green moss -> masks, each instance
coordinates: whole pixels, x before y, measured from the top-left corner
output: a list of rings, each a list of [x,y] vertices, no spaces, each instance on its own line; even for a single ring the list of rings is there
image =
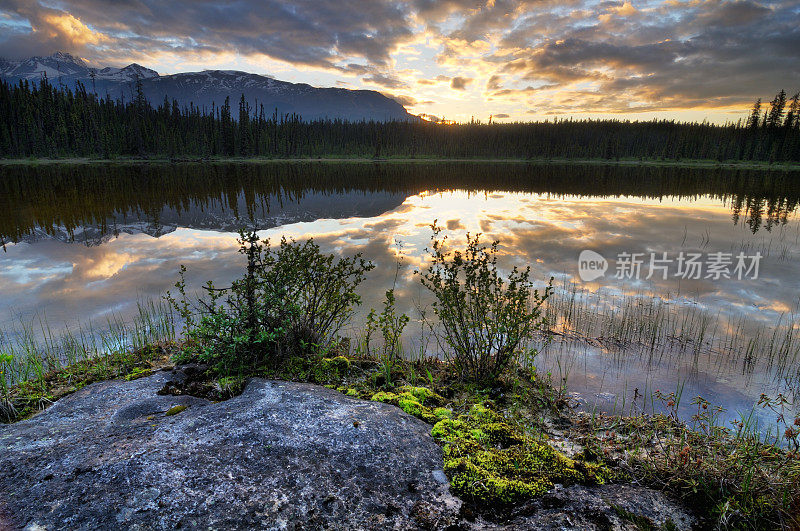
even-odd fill
[[[447,408],[441,407],[436,407],[432,412],[434,416],[438,419],[452,418],[453,414],[453,411]]]
[[[484,405],[474,405],[468,414],[454,418],[445,418],[434,425],[431,434],[443,444],[445,468],[451,479],[451,486],[456,494],[476,504],[510,504],[540,495],[553,487],[555,483],[603,483],[612,476],[611,472],[604,465],[569,459],[549,445],[526,436],[496,413]]]
[[[337,388],[350,371],[350,360],[343,356],[337,356],[332,358],[312,358],[292,357],[283,362],[280,366],[266,369],[265,375],[272,378],[296,381],[307,381],[319,384],[327,384],[326,387]]]
[[[421,403],[430,402],[440,404],[444,403],[444,399],[436,393],[430,389],[425,387],[407,386],[403,386],[397,390],[403,393],[409,393],[415,397]]]
[[[131,372],[124,376],[124,380],[131,381],[143,377],[151,375],[153,371],[148,368],[135,367]]]
[[[423,403],[427,400],[434,400],[442,398],[429,389],[422,387],[402,387],[398,389],[399,393],[380,391],[372,395],[371,400],[395,405],[399,407],[409,414],[430,423],[438,422],[439,418]]]
[[[164,414],[167,416],[173,416],[178,414],[188,409],[188,406],[184,405],[177,405],[172,407]]]
[[[333,358],[322,358],[316,366],[315,369],[315,376],[318,381],[337,381],[339,380],[348,374],[350,367],[350,362],[345,356],[337,356]]]
[[[397,394],[390,392],[380,391],[374,394],[373,394],[370,400],[375,401],[386,403],[392,403],[397,400]]]

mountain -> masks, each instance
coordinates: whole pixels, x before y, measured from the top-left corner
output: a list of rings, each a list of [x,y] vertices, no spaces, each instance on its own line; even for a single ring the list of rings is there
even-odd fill
[[[166,99],[175,100],[182,106],[193,105],[210,111],[213,104],[221,106],[226,97],[230,98],[234,117],[238,116],[238,104],[242,93],[253,110],[263,105],[266,114],[271,115],[276,107],[280,114],[296,113],[306,120],[329,118],[339,118],[353,121],[366,120],[416,120],[401,104],[378,92],[369,90],[351,90],[339,88],[319,88],[306,84],[281,81],[271,77],[238,71],[218,70],[163,75],[135,63],[122,68],[107,67],[99,69],[91,68],[86,62],[67,53],[58,52],[48,57],[33,57],[20,61],[0,60],[0,78],[15,83],[21,80],[37,82],[45,76],[51,83],[72,88],[79,82],[99,95],[130,100],[135,98],[137,79],[141,84],[144,95],[154,105],[158,105]]]
[[[60,78],[71,79],[88,78],[91,70],[86,62],[67,53],[58,52],[48,57],[35,56],[21,61],[10,61],[4,60],[0,61],[0,74],[4,77],[15,81],[21,79],[38,80],[46,76],[50,81],[55,82]]]
[[[146,80],[159,77],[159,74],[155,71],[144,67],[133,62],[131,65],[121,68],[106,67],[95,72],[95,81],[122,82],[135,83],[137,77],[142,80]]]

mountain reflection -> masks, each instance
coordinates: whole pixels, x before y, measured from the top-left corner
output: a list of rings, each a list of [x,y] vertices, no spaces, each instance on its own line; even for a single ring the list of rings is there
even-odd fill
[[[405,197],[433,190],[462,190],[488,194],[495,192],[526,192],[560,197],[567,195],[604,198],[625,196],[661,200],[669,198],[690,200],[706,195],[729,207],[734,224],[745,223],[753,233],[785,223],[800,201],[800,182],[792,173],[643,166],[541,165],[518,163],[492,164],[466,163],[409,163],[387,164],[355,163],[273,163],[255,164],[213,164],[93,166],[11,166],[0,169],[0,244],[47,237],[96,245],[114,234],[143,232],[158,237],[178,227],[230,231],[246,226],[265,228],[322,218],[370,217],[400,205]]]

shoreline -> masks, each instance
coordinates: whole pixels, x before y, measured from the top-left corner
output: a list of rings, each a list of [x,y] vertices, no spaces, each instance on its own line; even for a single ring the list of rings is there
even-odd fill
[[[525,164],[534,166],[551,165],[624,166],[665,167],[774,171],[792,172],[800,170],[800,163],[772,163],[760,161],[734,161],[722,162],[710,160],[685,160],[625,159],[618,160],[598,159],[574,159],[552,158],[524,159],[498,158],[404,158],[365,158],[361,157],[351,158],[331,157],[285,158],[249,157],[199,158],[135,158],[99,159],[84,157],[40,159],[0,159],[0,167],[9,166],[110,165],[173,165],[206,163],[215,165],[232,164],[319,163],[334,164],[439,164],[443,163],[506,164]]]

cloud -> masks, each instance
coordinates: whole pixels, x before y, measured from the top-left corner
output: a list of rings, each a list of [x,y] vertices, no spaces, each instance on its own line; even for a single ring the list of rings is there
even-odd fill
[[[299,0],[290,4],[277,0],[242,0],[233,5],[214,2],[196,2],[192,0],[115,2],[104,0],[65,0],[53,8],[49,2],[22,0],[2,0],[0,11],[29,21],[32,30],[24,34],[12,34],[0,39],[0,54],[30,55],[30,50],[61,49],[104,60],[126,57],[122,62],[129,61],[131,56],[139,57],[163,53],[182,54],[203,50],[213,53],[233,52],[244,56],[261,55],[295,64],[342,70],[355,59],[360,59],[375,67],[386,68],[391,64],[391,54],[404,42],[412,37],[410,13],[402,3],[385,0],[362,2],[355,0]],[[87,38],[86,29],[109,37],[103,42]]]
[[[441,74],[432,79],[417,79],[417,83],[421,85],[426,85],[430,86],[447,83],[450,83],[452,78],[445,75]]]
[[[494,116],[492,117],[502,119],[509,118],[510,116],[510,115],[506,113],[496,113],[492,115]]]
[[[428,102],[420,102],[412,96],[396,94],[386,94],[386,96],[393,99],[399,103],[404,106],[410,107],[411,106],[415,106],[421,103],[430,103]]]
[[[488,80],[486,84],[486,91],[495,91],[501,88],[502,76],[496,74],[491,76]]]
[[[386,75],[379,73],[375,73],[370,76],[363,78],[363,81],[379,85],[391,89],[406,88],[408,85],[395,76],[391,75]]]
[[[477,83],[485,86],[484,100],[516,105],[518,116],[531,108],[550,113],[618,113],[702,109],[746,108],[755,97],[769,97],[782,87],[793,93],[800,85],[800,0],[558,0],[300,0],[289,3],[278,0],[239,0],[233,5],[185,0],[157,3],[153,0],[117,1],[103,0],[0,0],[0,56],[17,58],[63,50],[80,55],[94,64],[126,64],[135,61],[146,66],[166,56],[178,68],[182,61],[222,64],[232,57],[266,58],[300,68],[352,77],[354,86],[375,85],[391,91],[431,91],[447,85],[460,92]]]
[[[473,79],[464,77],[457,76],[452,78],[450,85],[452,89],[457,90],[466,90],[467,86],[473,81]]]

